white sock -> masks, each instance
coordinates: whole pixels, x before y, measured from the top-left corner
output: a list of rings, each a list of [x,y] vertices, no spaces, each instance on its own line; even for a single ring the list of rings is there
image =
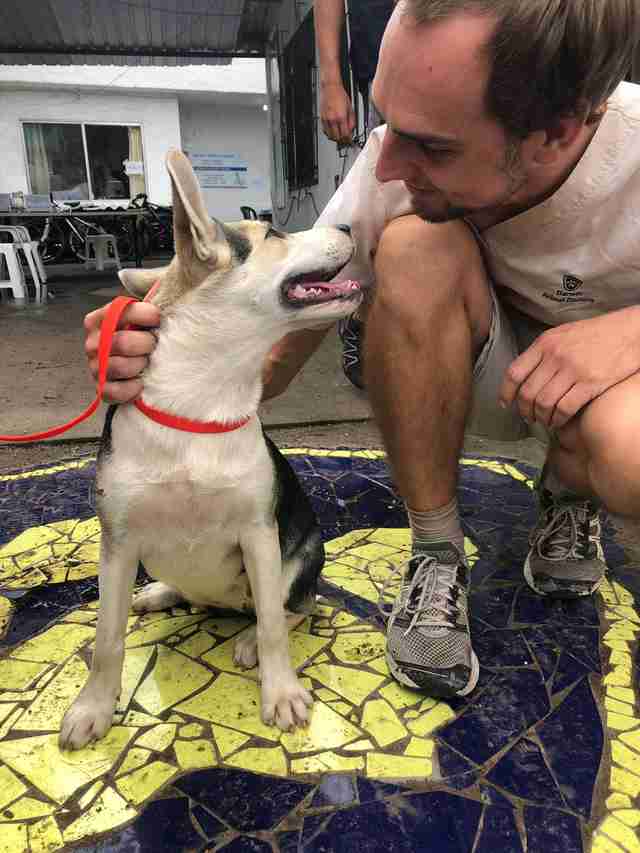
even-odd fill
[[[457,548],[460,554],[464,557],[464,536],[461,527],[457,499],[453,498],[450,502],[443,506],[431,511],[422,512],[414,510],[407,506],[407,511],[412,532],[412,540],[414,545],[424,546],[436,542],[450,542]]]

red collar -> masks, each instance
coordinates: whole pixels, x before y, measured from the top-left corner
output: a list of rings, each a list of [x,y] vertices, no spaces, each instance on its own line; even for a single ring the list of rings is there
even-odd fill
[[[91,416],[97,409],[102,401],[104,385],[106,381],[107,367],[113,336],[120,318],[127,306],[139,300],[130,297],[119,296],[109,304],[101,325],[98,356],[99,370],[96,398],[82,414],[67,423],[42,432],[26,435],[0,435],[0,442],[33,442],[53,437],[64,433]],[[147,405],[139,398],[133,404],[149,418],[156,422],[174,429],[196,433],[221,433],[235,430],[245,425],[250,420],[251,416],[232,422],[224,423],[216,421],[205,422],[192,420],[164,413]],[[151,298],[159,286],[159,281],[156,281],[146,296],[145,301]]]

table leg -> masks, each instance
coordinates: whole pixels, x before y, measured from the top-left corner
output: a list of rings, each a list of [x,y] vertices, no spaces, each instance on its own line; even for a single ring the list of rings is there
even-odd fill
[[[141,269],[142,265],[141,244],[139,232],[139,218],[137,215],[133,221],[133,231],[134,251],[136,267]]]

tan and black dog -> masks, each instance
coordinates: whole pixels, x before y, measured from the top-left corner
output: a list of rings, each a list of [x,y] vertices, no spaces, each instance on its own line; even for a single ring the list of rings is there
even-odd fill
[[[324,555],[320,533],[310,505],[286,460],[264,434],[256,412],[262,393],[261,368],[271,347],[289,331],[326,325],[351,313],[361,301],[360,287],[354,282],[329,283],[351,259],[354,247],[348,227],[319,228],[286,236],[263,222],[220,223],[210,218],[188,159],[175,149],[166,158],[173,185],[176,254],[168,267],[156,270],[124,270],[120,275],[124,286],[141,299],[157,279],[161,284],[152,299],[162,310],[157,345],[144,376],[143,402],[158,410],[197,421],[228,423],[250,418],[243,427],[220,434],[195,434],[172,429],[150,420],[130,403],[109,409],[97,471],[97,509],[102,528],[99,577],[100,605],[95,649],[90,677],[63,719],[60,746],[74,750],[105,735],[111,725],[120,690],[126,626],[139,561],[154,580],[132,599],[137,613],[168,608],[182,601],[255,613],[257,623],[237,638],[234,660],[244,668],[260,663],[262,720],[286,730],[308,722],[312,697],[299,683],[289,657],[288,632],[312,609]]]

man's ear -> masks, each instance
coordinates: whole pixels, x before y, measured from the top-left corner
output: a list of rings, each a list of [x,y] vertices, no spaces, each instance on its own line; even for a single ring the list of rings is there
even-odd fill
[[[229,263],[230,257],[230,250],[221,224],[209,216],[198,182],[187,157],[178,149],[170,149],[166,163],[172,181],[173,193],[173,222],[176,250],[179,255],[194,254],[203,263],[212,266]]]
[[[118,272],[118,276],[125,289],[132,295],[140,299],[144,298],[156,280],[165,274],[167,267],[162,267],[153,269],[134,269],[128,268],[122,269]]]
[[[568,115],[557,119],[544,131],[539,131],[538,134],[543,137],[536,151],[535,161],[542,165],[553,163],[575,143],[585,124],[583,115]]]

